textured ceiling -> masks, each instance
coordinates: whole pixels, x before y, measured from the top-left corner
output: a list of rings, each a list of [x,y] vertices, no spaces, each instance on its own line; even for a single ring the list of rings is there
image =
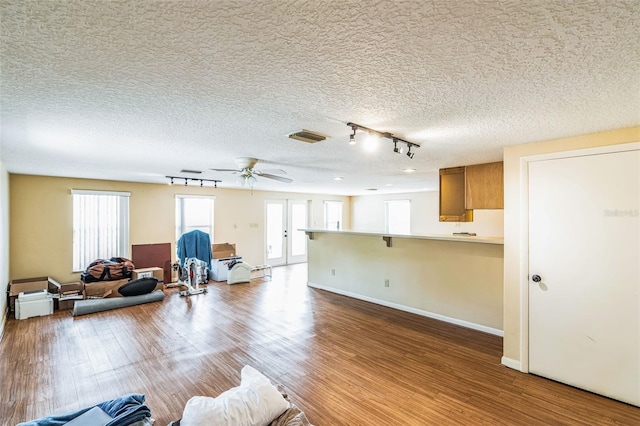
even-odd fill
[[[165,175],[180,175],[180,169],[203,170],[202,178],[222,180],[222,187],[238,187],[233,176],[209,168],[234,168],[234,157],[251,156],[262,160],[258,167],[286,170],[294,184],[260,179],[256,189],[344,194],[411,191],[437,188],[438,168],[501,160],[503,146],[640,125],[640,1],[628,1],[332,1],[173,1],[1,0],[1,157],[9,172],[165,183]],[[348,145],[349,121],[392,134],[421,145],[413,159],[393,153],[393,144],[385,139],[376,152],[363,152],[363,143]],[[329,139],[313,145],[289,139],[286,134],[305,128],[328,135]],[[411,175],[402,171],[409,167],[417,169]]]

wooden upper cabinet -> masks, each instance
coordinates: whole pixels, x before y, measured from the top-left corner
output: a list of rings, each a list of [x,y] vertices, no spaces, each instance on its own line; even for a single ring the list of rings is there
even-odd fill
[[[465,205],[467,209],[504,209],[504,191],[503,162],[496,162],[467,166],[465,168]]]
[[[440,169],[440,196],[439,205],[440,209],[439,222],[468,222],[473,221],[473,209],[504,209],[503,162],[497,162],[468,166]]]
[[[467,222],[473,220],[473,212],[465,208],[465,167],[453,167],[455,168],[440,169],[440,194],[439,202],[440,212],[439,221],[450,222]]]

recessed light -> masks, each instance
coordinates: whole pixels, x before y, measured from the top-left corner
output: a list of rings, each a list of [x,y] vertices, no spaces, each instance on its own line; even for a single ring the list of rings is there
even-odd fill
[[[393,186],[393,184],[389,183],[385,184],[386,188],[387,187]]]
[[[339,177],[334,177],[333,179],[337,181],[339,181],[343,180],[343,177],[337,176]]]
[[[406,168],[408,169],[404,169],[404,172],[408,173],[412,173],[416,171],[416,169],[412,168]]]

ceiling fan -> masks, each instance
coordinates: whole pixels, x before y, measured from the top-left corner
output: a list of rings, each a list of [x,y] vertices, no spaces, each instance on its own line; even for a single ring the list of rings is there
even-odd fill
[[[247,157],[239,157],[234,160],[238,168],[239,169],[219,169],[215,168],[209,169],[220,172],[231,172],[235,174],[239,174],[238,178],[238,182],[243,185],[247,184],[251,187],[253,187],[257,181],[256,176],[276,180],[281,182],[290,183],[294,180],[281,176],[277,176],[277,174],[287,174],[284,170],[279,169],[265,170],[259,170],[253,169],[259,160],[255,158]]]

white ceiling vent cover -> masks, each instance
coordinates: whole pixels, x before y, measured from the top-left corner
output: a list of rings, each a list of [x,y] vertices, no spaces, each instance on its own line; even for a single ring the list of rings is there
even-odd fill
[[[292,133],[288,135],[289,138],[298,140],[309,143],[315,143],[320,142],[328,138],[326,136],[319,133],[303,129],[299,131]]]

